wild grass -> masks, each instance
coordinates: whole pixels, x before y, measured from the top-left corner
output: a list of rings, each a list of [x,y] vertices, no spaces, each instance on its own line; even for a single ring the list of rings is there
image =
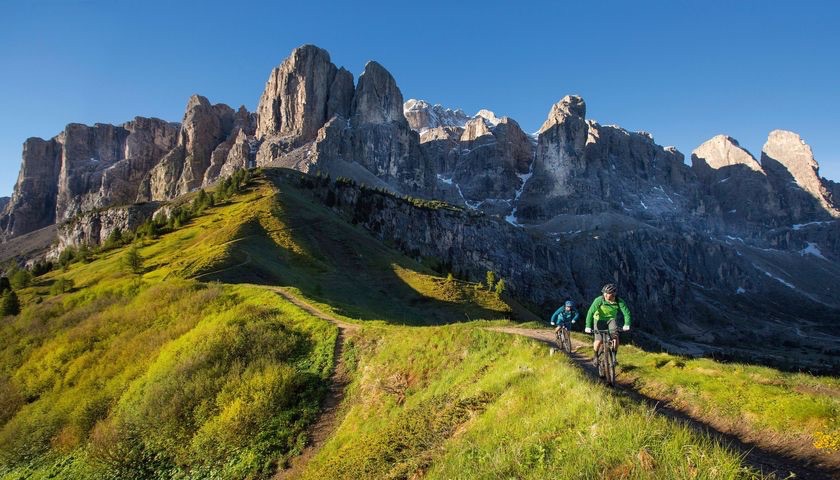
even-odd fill
[[[137,243],[145,267],[141,276],[128,275],[119,261],[127,247],[101,253],[92,263],[75,263],[66,271],[54,271],[39,277],[32,286],[21,291],[26,304],[21,314],[0,321],[0,478],[239,478],[269,475],[277,464],[302,450],[308,425],[316,418],[332,366],[337,328],[307,314],[270,291],[255,286],[200,282],[189,278],[201,272],[225,267],[231,263],[231,243],[239,239],[262,192],[254,189],[154,241]],[[50,291],[53,284],[66,279],[74,286],[65,293]]]
[[[440,327],[371,327],[364,330],[347,350],[348,364],[356,366],[346,402],[344,419],[337,431],[311,463],[303,478],[556,478],[754,478],[758,475],[741,465],[741,458],[710,440],[653,413],[649,409],[589,381],[565,356],[550,356],[548,349],[530,340],[482,330],[469,324]]]
[[[630,345],[621,347],[620,360],[620,377],[629,382],[633,382],[642,393],[652,398],[670,401],[723,430],[736,432],[749,439],[790,446],[782,448],[797,450],[797,444],[805,451],[810,450],[821,456],[837,454],[831,439],[840,439],[840,378],[825,376],[816,376],[804,373],[789,373],[766,367],[733,363],[723,363],[703,358],[691,359],[663,353],[650,353]]]

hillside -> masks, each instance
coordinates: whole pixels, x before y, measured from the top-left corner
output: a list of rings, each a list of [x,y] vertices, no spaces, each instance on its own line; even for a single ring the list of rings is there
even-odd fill
[[[547,478],[760,478],[767,475],[724,441],[665,416],[631,396],[609,391],[577,369],[573,361],[534,341],[485,330],[487,326],[540,320],[508,297],[488,291],[486,286],[442,274],[440,263],[422,255],[409,257],[316,199],[306,183],[328,180],[269,170],[230,199],[202,211],[184,225],[127,246],[97,252],[89,259],[35,278],[32,285],[18,291],[23,312],[0,321],[0,475],[5,478],[268,478],[302,452],[329,397],[334,364],[341,360],[349,386],[341,393],[334,426],[308,461],[295,471],[304,478]],[[698,364],[629,347],[620,359],[623,379],[688,410],[730,405],[727,422],[744,421],[751,432],[771,429],[776,437],[811,445],[807,455],[769,452],[793,466],[810,462],[826,473],[836,468],[840,434],[836,377],[793,377],[771,369],[755,371],[702,359]],[[770,388],[751,394],[777,406],[775,411],[736,395],[746,382],[776,376]],[[698,372],[715,371],[729,383],[699,382],[686,375],[666,374],[678,361]],[[135,275],[127,272],[123,262],[134,247],[142,258],[143,268]],[[340,338],[328,317],[357,326]],[[445,205],[400,199],[409,208],[450,208]],[[69,289],[55,286],[69,279]],[[699,425],[712,423],[698,415]]]

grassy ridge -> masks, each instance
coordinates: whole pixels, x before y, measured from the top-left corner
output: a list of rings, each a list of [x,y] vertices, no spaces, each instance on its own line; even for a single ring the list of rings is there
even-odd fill
[[[349,390],[344,422],[310,465],[303,478],[406,478],[421,475],[431,478],[749,478],[756,475],[741,466],[740,457],[628,400],[609,395],[603,387],[590,383],[564,356],[548,356],[548,350],[535,342],[482,330],[470,324],[428,328],[386,327],[365,329],[347,350],[347,363],[355,366],[355,380]]]
[[[298,293],[308,292],[312,301],[348,318],[388,321],[428,323],[460,320],[490,312],[489,318],[504,318],[511,310],[500,298],[463,281],[441,279],[300,196],[293,185],[256,180],[252,187],[223,205],[210,208],[183,227],[155,239],[136,243],[145,266],[142,276],[129,276],[121,265],[126,248],[97,253],[91,263],[74,263],[68,270],[50,272],[19,293],[25,306],[22,314],[0,323],[0,477],[11,478],[77,477],[164,478],[240,477],[269,474],[273,464],[301,451],[307,427],[314,419],[330,373],[336,328],[313,318],[257,285],[232,285],[247,280],[268,284],[294,285]],[[76,286],[67,294],[51,295],[50,286],[63,278]],[[382,287],[371,295],[372,283]]]
[[[211,476],[234,479],[273,471],[273,464],[302,450],[308,425],[315,419],[331,368],[336,329],[262,288],[199,282],[182,277],[235,265],[237,252],[233,247],[248,229],[252,208],[267,191],[255,189],[191,222],[186,226],[140,247],[147,269],[140,279],[127,276],[119,264],[125,248],[103,253],[94,262],[74,264],[67,272],[51,272],[20,293],[26,307],[19,316],[6,318],[0,325],[0,475],[4,478],[45,478],[54,476],[80,478],[204,478]],[[49,296],[50,284],[60,278],[70,279],[77,288],[63,295]]]
[[[482,318],[502,319],[514,316],[511,307],[495,295],[480,290],[476,284],[454,279],[449,283],[427,267],[374,239],[363,229],[345,222],[326,207],[314,201],[308,192],[299,187],[299,174],[274,174],[269,172],[273,193],[269,194],[266,184],[257,202],[250,202],[241,216],[248,219],[236,242],[228,244],[231,249],[205,269],[197,272],[204,281],[214,279],[227,283],[247,283],[289,286],[314,302],[329,306],[332,312],[344,318],[414,325],[440,324]],[[244,263],[243,267],[218,271],[217,265],[235,265]]]

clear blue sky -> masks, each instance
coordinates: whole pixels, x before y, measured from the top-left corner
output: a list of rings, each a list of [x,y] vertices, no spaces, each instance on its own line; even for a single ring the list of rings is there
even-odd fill
[[[675,145],[685,154],[718,132],[731,135],[757,156],[770,130],[778,128],[796,131],[812,146],[824,177],[839,181],[840,173],[840,1],[555,1],[547,2],[473,1],[357,2],[143,2],[112,0],[0,0],[0,195],[10,195],[20,166],[21,143],[29,136],[49,138],[59,133],[67,123],[121,123],[140,115],[180,121],[189,95],[199,93],[213,101],[254,109],[271,70],[297,46],[310,42],[330,51],[333,61],[358,76],[367,60],[376,59],[394,75],[404,96],[461,108],[471,114],[484,107],[517,120],[528,133],[537,130],[553,103],[567,94],[581,94],[588,104],[588,116],[602,123],[651,132],[658,144]]]

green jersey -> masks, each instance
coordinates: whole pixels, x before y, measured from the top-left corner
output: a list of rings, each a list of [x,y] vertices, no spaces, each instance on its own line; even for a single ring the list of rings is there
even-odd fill
[[[631,320],[630,312],[625,303],[621,298],[616,298],[616,302],[612,303],[605,300],[603,296],[599,296],[593,302],[588,311],[586,319],[586,328],[593,328],[593,321],[602,322],[608,322],[617,318],[619,310],[622,313],[625,326],[630,326]]]

